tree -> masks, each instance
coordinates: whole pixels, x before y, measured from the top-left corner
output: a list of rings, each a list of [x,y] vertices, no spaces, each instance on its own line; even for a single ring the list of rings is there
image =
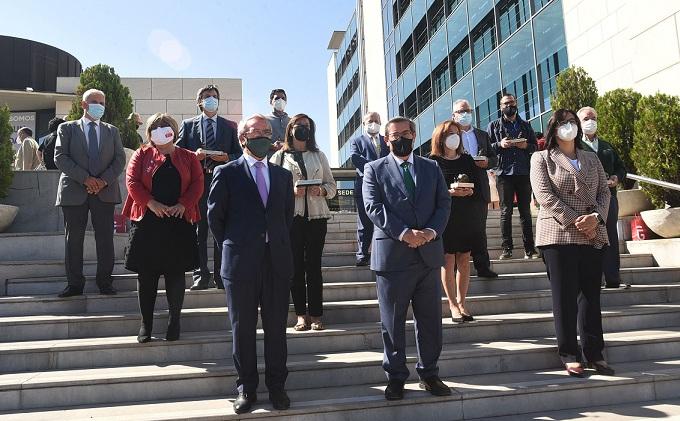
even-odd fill
[[[641,95],[631,89],[616,89],[606,93],[598,98],[596,108],[598,116],[598,136],[611,143],[622,159],[628,172],[633,173],[637,173],[637,168],[634,161],[631,156],[631,152],[634,144],[634,127],[637,116],[637,108]],[[627,180],[625,187],[630,189],[635,180]]]
[[[121,84],[120,78],[115,72],[114,68],[103,64],[98,64],[84,70],[80,76],[80,83],[76,91],[77,96],[74,100],[69,114],[66,120],[74,120],[82,117],[83,113],[81,105],[82,94],[89,89],[98,89],[104,92],[106,96],[106,106],[105,113],[102,120],[116,126],[120,131],[123,146],[133,149],[135,149],[139,146],[134,128],[127,122],[127,118],[133,109],[132,99],[128,88]]]
[[[641,98],[638,103],[637,110],[638,117],[634,126],[634,143],[631,155],[636,165],[640,175],[673,183],[680,184],[680,120],[680,98],[658,93],[654,95]],[[663,207],[665,201],[671,207],[680,207],[680,192],[662,188],[646,183],[640,183],[657,207]]]
[[[6,197],[13,178],[13,172],[12,170],[14,158],[14,150],[11,141],[12,127],[9,121],[10,117],[10,111],[6,104],[0,107],[0,198]]]
[[[551,95],[551,106],[553,110],[564,109],[568,109],[576,111],[585,106],[595,107],[598,96],[598,92],[594,81],[583,68],[573,66],[562,71],[556,78],[556,89],[553,95]]]

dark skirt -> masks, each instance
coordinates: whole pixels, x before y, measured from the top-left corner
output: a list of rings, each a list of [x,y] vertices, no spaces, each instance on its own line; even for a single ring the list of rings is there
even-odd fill
[[[187,272],[199,267],[200,263],[199,258],[197,237],[195,225],[188,223],[185,219],[172,217],[159,218],[152,212],[148,210],[141,221],[133,221],[129,234],[129,241],[125,251],[125,268],[136,273],[158,273]]]
[[[484,209],[488,205],[483,201],[472,197],[460,198],[454,197],[452,201],[452,210],[446,227],[443,236],[443,244],[445,253],[450,254],[467,252],[481,248],[483,243],[483,238],[486,229],[483,218]]]

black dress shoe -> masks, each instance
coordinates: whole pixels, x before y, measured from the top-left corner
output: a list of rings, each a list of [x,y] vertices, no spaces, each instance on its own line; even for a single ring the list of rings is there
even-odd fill
[[[615,370],[603,361],[599,362],[592,362],[587,364],[589,368],[594,369],[595,369],[598,374],[606,376],[614,376],[615,374]]]
[[[140,328],[138,335],[137,340],[140,343],[145,343],[150,341],[151,340],[151,336],[152,328],[144,325],[143,324]]]
[[[357,267],[361,267],[368,266],[370,263],[370,259],[368,258],[361,258],[356,261],[356,265]]]
[[[203,290],[211,288],[211,287],[215,285],[211,285],[211,281],[200,280],[196,280],[190,288],[190,290],[194,291],[197,290]]]
[[[404,393],[404,382],[399,381],[395,380],[390,380],[386,388],[384,393],[387,400],[399,400],[403,399]]]
[[[491,268],[486,268],[477,271],[477,275],[478,277],[489,278],[497,278],[498,274],[490,269]]]
[[[474,321],[474,317],[468,314],[462,314],[462,317],[463,321],[468,322],[470,322]]]
[[[277,410],[286,410],[290,408],[290,400],[285,390],[277,390],[269,392],[269,399],[273,406]]]
[[[100,287],[100,294],[103,295],[116,295],[117,293],[117,291],[110,285],[105,285],[107,286]]]
[[[237,399],[233,402],[233,409],[235,413],[240,414],[248,412],[251,409],[253,404],[257,402],[257,394],[254,392],[250,393],[246,392],[243,392],[238,395]]]
[[[432,395],[437,396],[448,396],[452,394],[451,390],[448,386],[444,384],[438,376],[432,376],[425,379],[421,379],[419,386],[422,389],[429,391]]]
[[[166,335],[166,341],[176,341],[179,339],[180,335],[180,324],[179,320],[175,321],[171,320],[170,321],[167,328]]]
[[[618,289],[620,286],[620,284],[606,284],[605,287],[607,289]]]
[[[83,294],[83,290],[71,286],[67,286],[58,296],[59,298],[63,298],[82,295]]]

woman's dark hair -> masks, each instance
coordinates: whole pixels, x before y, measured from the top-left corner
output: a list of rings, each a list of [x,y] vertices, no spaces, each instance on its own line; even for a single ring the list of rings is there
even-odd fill
[[[582,149],[581,141],[583,134],[580,122],[576,112],[568,109],[558,109],[552,115],[548,123],[546,133],[545,132],[546,145],[545,149],[548,150],[558,146],[557,137],[557,130],[559,126],[565,122],[569,117],[573,116],[578,129],[577,135],[574,140],[576,148]]]
[[[64,123],[66,121],[61,118],[57,117],[56,117],[52,119],[51,119],[48,124],[48,131],[49,133],[56,132],[60,124]]]
[[[309,121],[310,129],[310,139],[306,142],[307,146],[307,151],[311,151],[315,152],[319,151],[318,145],[317,145],[315,137],[315,123],[308,115],[304,114],[295,114],[290,120],[286,128],[286,131],[284,139],[283,151],[293,151],[295,150],[293,142],[294,142],[294,137],[292,133],[294,127],[300,119],[306,119]]]

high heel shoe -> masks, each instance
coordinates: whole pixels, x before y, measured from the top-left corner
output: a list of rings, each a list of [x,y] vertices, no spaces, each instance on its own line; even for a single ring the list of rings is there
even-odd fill
[[[168,327],[166,333],[166,341],[176,341],[179,339],[180,335],[180,323],[179,318],[175,320],[171,318],[168,324]]]
[[[583,366],[571,367],[570,367],[565,364],[565,368],[569,376],[580,378],[584,378],[584,370]]]
[[[151,339],[151,334],[152,328],[143,324],[141,325],[138,335],[137,340],[140,343],[145,343],[150,341]]]
[[[604,361],[590,362],[587,364],[588,368],[595,369],[598,374],[606,376],[614,376],[615,374],[615,370],[611,367],[603,360]]]

